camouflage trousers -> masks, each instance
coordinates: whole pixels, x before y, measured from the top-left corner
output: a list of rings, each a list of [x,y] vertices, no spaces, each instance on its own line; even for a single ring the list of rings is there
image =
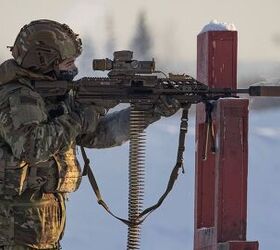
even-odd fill
[[[43,249],[36,249],[31,247],[19,245],[13,245],[11,246],[0,246],[0,250],[58,250],[62,248],[60,247],[53,248]]]

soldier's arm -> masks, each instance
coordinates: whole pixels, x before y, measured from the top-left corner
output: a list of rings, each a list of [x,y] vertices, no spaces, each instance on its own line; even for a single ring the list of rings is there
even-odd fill
[[[37,163],[41,161],[47,161],[53,155],[60,151],[66,151],[75,140],[76,136],[81,132],[81,126],[75,117],[66,114],[50,120],[45,112],[44,103],[40,95],[28,88],[23,87],[5,95],[0,95],[2,96],[2,100],[0,108],[0,134],[4,141],[9,145],[14,156],[29,163]]]
[[[129,128],[130,112],[130,108],[127,108],[120,111],[114,112],[106,115],[100,119],[94,132],[81,135],[77,137],[77,144],[85,147],[94,148],[106,148],[111,147],[118,146],[129,140]],[[146,126],[160,119],[160,115],[155,115],[150,117],[146,121]]]

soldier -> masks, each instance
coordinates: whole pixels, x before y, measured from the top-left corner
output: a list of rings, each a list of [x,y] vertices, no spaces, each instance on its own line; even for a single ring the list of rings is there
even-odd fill
[[[13,58],[0,65],[0,228],[0,249],[18,250],[31,249],[60,249],[59,241],[62,237],[65,225],[65,195],[76,190],[79,186],[81,179],[81,170],[76,157],[75,146],[79,145],[95,148],[105,148],[119,145],[128,140],[129,116],[130,110],[126,109],[106,115],[106,111],[102,106],[90,105],[84,106],[74,102],[70,94],[62,99],[44,99],[32,87],[32,80],[45,80],[49,81],[64,80],[72,80],[78,71],[75,65],[75,60],[82,52],[81,41],[78,37],[67,25],[49,20],[37,20],[23,27],[19,33],[14,44],[11,48]],[[160,103],[151,110],[151,116],[147,123],[147,125],[159,119],[162,115],[169,116],[173,114],[178,110],[179,106],[175,104]]]

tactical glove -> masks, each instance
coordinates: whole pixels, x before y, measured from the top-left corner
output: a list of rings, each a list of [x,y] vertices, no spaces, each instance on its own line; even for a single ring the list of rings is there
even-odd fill
[[[106,114],[106,110],[102,107],[90,104],[79,104],[77,108],[74,111],[79,117],[81,121],[82,130],[82,134],[83,132],[85,134],[94,132],[97,126],[99,120]]]
[[[167,96],[160,96],[160,98],[159,100],[154,107],[154,113],[160,115],[160,116],[169,117],[175,114],[181,107],[179,102],[175,99],[171,97]]]
[[[62,115],[69,115],[76,122],[81,126],[81,134],[85,134],[94,132],[100,118],[105,115],[106,111],[103,107],[91,104],[83,104],[76,102],[71,94],[68,94],[63,101],[60,102],[55,109],[50,110],[49,113],[50,118],[53,118],[58,117]]]

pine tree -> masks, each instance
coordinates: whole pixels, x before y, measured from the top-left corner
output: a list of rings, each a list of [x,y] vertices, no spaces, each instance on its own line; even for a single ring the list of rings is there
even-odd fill
[[[95,52],[94,46],[94,42],[90,37],[86,37],[82,39],[83,45],[82,43],[83,50],[81,55],[78,59],[79,77],[88,76],[93,74],[92,65],[92,61],[94,58],[94,50]]]
[[[105,52],[107,57],[111,58],[116,47],[116,43],[114,27],[114,23],[112,15],[108,15],[106,19],[106,39]]]
[[[144,11],[143,11],[139,13],[136,27],[134,36],[132,39],[130,47],[134,53],[134,57],[138,59],[145,59],[147,60],[151,58],[152,42],[152,37],[151,37],[149,29],[146,22],[146,15]]]

